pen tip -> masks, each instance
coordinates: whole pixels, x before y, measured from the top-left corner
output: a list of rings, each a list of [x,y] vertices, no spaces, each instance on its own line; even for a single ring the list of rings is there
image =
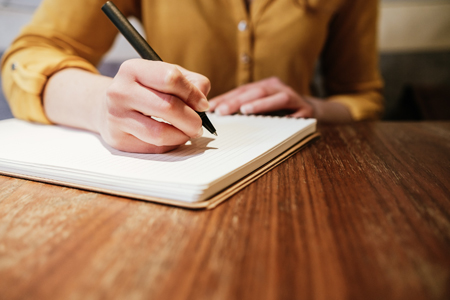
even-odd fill
[[[216,136],[218,136],[217,132],[212,133]]]

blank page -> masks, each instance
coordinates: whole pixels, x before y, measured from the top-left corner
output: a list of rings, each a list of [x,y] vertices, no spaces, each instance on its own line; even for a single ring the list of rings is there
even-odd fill
[[[242,177],[300,140],[315,131],[316,120],[255,116],[219,116],[209,113],[209,117],[217,130],[217,137],[205,131],[203,137],[193,140],[173,151],[163,154],[138,154],[119,151],[105,144],[99,135],[92,133],[60,126],[34,124],[15,119],[0,121],[0,169],[11,172],[128,192],[191,202],[203,200],[211,194]]]

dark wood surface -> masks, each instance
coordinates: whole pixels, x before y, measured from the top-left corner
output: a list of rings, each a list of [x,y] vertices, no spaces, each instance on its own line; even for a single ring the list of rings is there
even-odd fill
[[[450,299],[450,122],[400,123],[377,122],[337,126],[320,126],[322,137],[212,211],[193,211],[7,177],[0,175],[0,299]]]

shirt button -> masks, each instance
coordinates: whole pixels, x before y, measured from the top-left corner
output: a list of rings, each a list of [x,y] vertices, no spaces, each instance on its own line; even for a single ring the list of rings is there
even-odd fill
[[[247,30],[248,26],[247,22],[245,20],[241,20],[243,21],[240,21],[238,25],[238,29],[239,31],[243,31]]]
[[[250,59],[251,59],[249,55],[247,54],[242,54],[241,57],[241,62],[245,64],[246,64],[250,63]]]

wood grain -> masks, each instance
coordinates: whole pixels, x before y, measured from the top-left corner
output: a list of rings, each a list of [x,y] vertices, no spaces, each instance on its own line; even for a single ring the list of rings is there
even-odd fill
[[[337,126],[320,126],[322,138],[301,151],[212,211],[192,211],[8,177],[0,176],[0,299],[450,299],[450,122],[402,123],[376,122]]]

